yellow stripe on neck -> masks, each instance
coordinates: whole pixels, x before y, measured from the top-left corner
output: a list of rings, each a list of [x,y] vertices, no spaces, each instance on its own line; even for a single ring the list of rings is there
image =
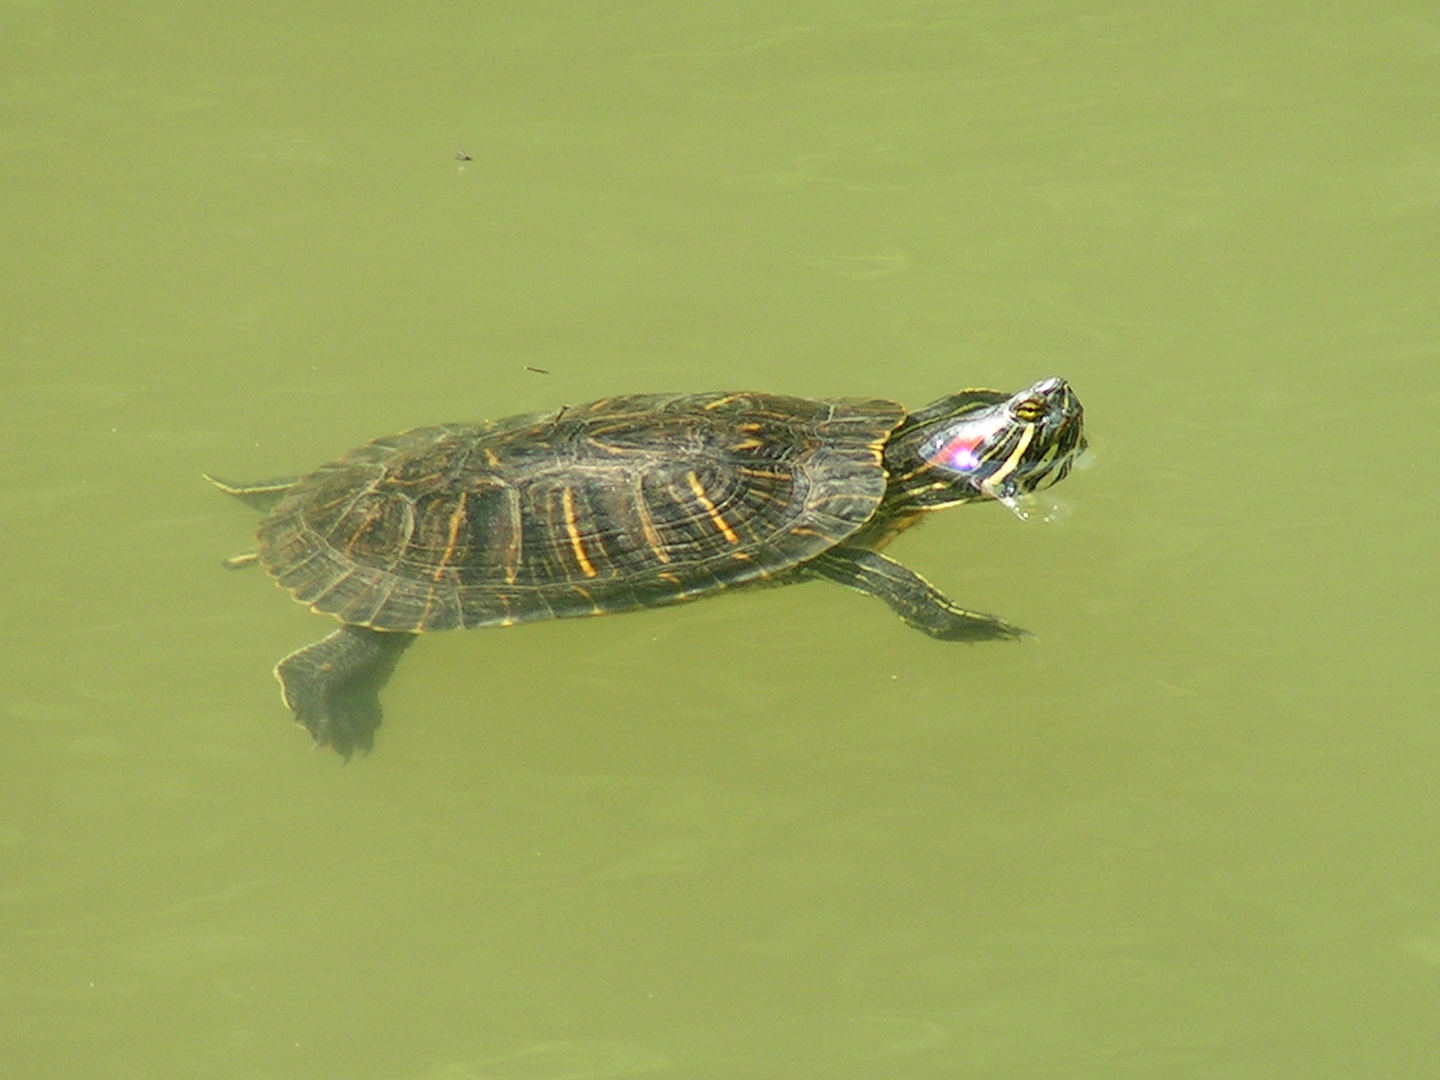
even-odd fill
[[[1033,440],[1036,428],[1033,424],[1025,428],[1015,448],[1009,455],[1002,466],[993,474],[981,483],[981,488],[993,497],[999,498],[995,491],[1003,481],[1015,471],[1023,455]]]

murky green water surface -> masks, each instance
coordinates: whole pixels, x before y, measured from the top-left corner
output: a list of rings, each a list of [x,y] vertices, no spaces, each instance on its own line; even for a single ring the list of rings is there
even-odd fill
[[[1420,1077],[1440,1058],[1440,731],[1435,674],[1440,393],[1440,21],[1428,4],[895,3],[406,5],[403,12],[263,2],[241,5],[12,3],[0,7],[0,519],[4,649],[0,651],[0,1072],[25,1077],[550,1080],[651,1075],[681,1078]],[[620,392],[752,388],[816,396],[885,395],[916,406],[967,384],[1012,388],[1063,373],[1086,402],[1098,463],[1057,489],[1074,507],[1064,524],[1023,523],[993,504],[941,514],[892,550],[968,605],[1001,613],[1038,634],[1022,646],[947,646],[906,629],[879,603],[823,584],[723,597],[677,610],[424,638],[397,671],[376,753],[343,767],[287,721],[269,667],[327,628],[253,572],[225,573],[220,559],[246,547],[255,516],[199,479],[302,471],[369,437],[423,423],[502,416]]]

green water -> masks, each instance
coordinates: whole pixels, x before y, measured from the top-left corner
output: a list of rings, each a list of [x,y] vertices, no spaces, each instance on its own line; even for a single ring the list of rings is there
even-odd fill
[[[456,1080],[894,1078],[1410,1078],[1430,1075],[1440,1057],[1440,696],[1436,691],[1440,428],[1440,22],[1431,3],[891,3],[410,5],[53,3],[0,4],[0,718],[0,1075],[30,1078]],[[959,599],[1035,631],[1021,646],[948,646],[907,630],[879,603],[824,584],[724,597],[680,609],[424,638],[396,672],[376,753],[343,767],[288,721],[269,667],[328,628],[253,572],[225,573],[220,559],[246,548],[255,515],[202,483],[203,470],[248,479],[307,469],[366,438],[418,424],[502,416],[620,392],[752,388],[814,396],[883,395],[917,406],[967,384],[1016,388],[1056,373],[1084,399],[1098,461],[1059,488],[1074,510],[1063,524],[1023,523],[993,504],[939,514],[892,550]]]

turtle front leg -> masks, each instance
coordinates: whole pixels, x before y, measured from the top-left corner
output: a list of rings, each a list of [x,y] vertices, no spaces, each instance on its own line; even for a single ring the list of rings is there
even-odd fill
[[[922,577],[899,563],[873,550],[842,545],[826,551],[806,564],[806,569],[819,576],[884,600],[907,625],[938,639],[955,641],[1014,640],[1027,636],[1027,632],[993,616],[961,608]]]
[[[383,716],[377,692],[386,684],[401,654],[414,639],[414,634],[382,632],[347,624],[332,634],[281,659],[274,672],[281,685],[284,703],[294,712],[296,720],[308,730],[318,746],[332,745],[347,761],[356,748],[368,752]]]

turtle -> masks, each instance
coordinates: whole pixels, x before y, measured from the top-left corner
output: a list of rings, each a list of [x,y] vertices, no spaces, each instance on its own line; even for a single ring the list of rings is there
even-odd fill
[[[626,395],[483,423],[423,427],[374,440],[302,476],[241,484],[206,475],[218,488],[263,511],[255,550],[226,564],[260,563],[296,600],[340,621],[334,633],[283,658],[274,669],[286,705],[319,746],[330,745],[345,758],[371,748],[383,715],[378,695],[404,650],[422,633],[624,612],[688,601],[734,587],[825,579],[880,598],[910,627],[947,641],[1014,640],[1026,632],[994,616],[962,608],[917,574],[881,552],[884,545],[931,510],[991,499],[1020,511],[1022,497],[1062,480],[1086,445],[1082,406],[1066,381],[1052,376],[1016,393],[966,388],[912,412],[896,402],[875,398],[808,399],[761,392]]]

